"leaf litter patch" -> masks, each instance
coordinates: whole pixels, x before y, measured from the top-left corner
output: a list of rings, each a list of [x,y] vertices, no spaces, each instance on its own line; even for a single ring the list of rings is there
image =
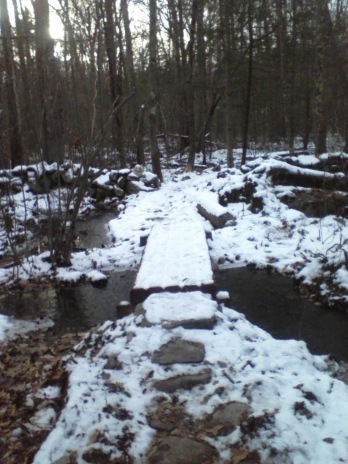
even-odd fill
[[[0,384],[0,461],[8,464],[29,463],[49,433],[54,427],[61,410],[65,403],[65,399],[68,386],[68,373],[64,366],[74,351],[74,346],[81,338],[81,334],[68,333],[58,337],[51,328],[39,330],[25,333],[0,345],[0,369],[2,373]]]

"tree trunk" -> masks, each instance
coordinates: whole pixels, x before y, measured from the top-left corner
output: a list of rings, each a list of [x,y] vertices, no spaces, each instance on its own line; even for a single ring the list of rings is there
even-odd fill
[[[7,105],[8,121],[8,136],[10,152],[10,156],[12,168],[23,163],[23,156],[21,130],[18,104],[15,85],[14,64],[12,44],[12,37],[11,28],[8,11],[7,0],[0,0],[0,23],[3,47],[4,59],[4,64],[6,76],[6,83],[5,88]]]
[[[188,108],[186,86],[185,77],[186,79],[187,65],[187,53],[184,42],[183,7],[182,0],[174,1],[176,0],[167,0],[169,13],[170,34],[173,50],[173,54],[175,66],[175,88],[177,89],[175,93],[175,105],[177,109],[176,115],[177,114],[181,115],[178,119],[177,129],[180,135],[188,135]]]
[[[232,80],[233,68],[233,52],[234,30],[234,0],[222,0],[221,3],[222,8],[220,15],[220,19],[223,32],[224,66],[225,101],[226,108],[225,111],[225,121],[226,127],[225,131],[226,135],[227,163],[228,167],[233,167],[234,163],[233,150],[234,133],[233,108]]]
[[[41,130],[41,146],[43,159],[49,162],[57,161],[62,162],[64,155],[63,132],[62,85],[61,87],[59,64],[54,57],[54,45],[49,32],[49,5],[47,0],[36,0],[34,5],[35,21],[36,48],[37,81],[38,101],[40,102]]]
[[[196,77],[196,124],[198,132],[196,139],[197,139],[196,153],[203,152],[203,164],[206,164],[205,133],[204,129],[207,109],[207,84],[206,61],[206,54],[204,36],[204,14],[205,0],[199,2],[197,13],[197,68],[195,73]]]
[[[186,169],[189,172],[193,171],[194,167],[196,150],[196,128],[195,113],[194,109],[195,105],[195,95],[193,78],[194,76],[194,67],[195,49],[194,49],[196,34],[196,28],[198,14],[200,3],[204,0],[193,0],[190,27],[190,39],[188,45],[188,63],[186,91],[186,96],[188,115],[189,137],[189,152],[188,161]]]
[[[122,90],[120,83],[120,75],[119,77],[120,70],[117,69],[115,30],[115,25],[112,0],[105,0],[104,4],[105,12],[104,30],[105,36],[106,53],[107,53],[109,69],[109,82],[112,105],[112,120],[113,124],[112,131],[112,136],[115,148],[117,149],[119,154],[121,167],[125,167],[126,163],[125,159],[123,139],[123,124],[121,111],[116,109],[121,104]]]
[[[316,51],[316,61],[315,90],[315,147],[316,155],[319,155],[327,151],[326,137],[327,135],[327,95],[326,66],[328,38],[327,27],[328,16],[330,16],[327,0],[318,0],[316,7],[317,42]]]
[[[245,107],[244,124],[243,131],[242,154],[241,165],[245,165],[246,161],[248,145],[249,124],[250,116],[251,97],[252,89],[253,67],[253,21],[251,7],[251,0],[249,0],[248,7],[248,33],[249,37],[248,66],[248,74],[247,81],[246,98]]]
[[[137,119],[136,138],[136,146],[137,160],[137,164],[144,165],[145,163],[145,158],[143,142],[144,128],[145,106],[146,105],[141,105]]]
[[[290,99],[291,85],[289,77],[291,73],[290,66],[290,60],[286,49],[287,33],[286,10],[286,0],[277,0],[278,35],[280,63],[280,70],[282,90],[283,116],[284,117],[285,131],[288,148],[290,154],[294,154],[294,138],[291,126],[291,118],[290,113],[292,109]]]
[[[23,103],[20,112],[22,116],[22,132],[23,154],[23,160],[26,164],[28,162],[29,150],[35,149],[31,139],[30,134],[34,133],[34,125],[32,122],[31,114],[32,110],[31,101],[31,91],[28,70],[30,63],[26,62],[24,42],[24,38],[25,32],[22,26],[22,21],[19,16],[18,5],[17,0],[13,0],[13,4],[17,34],[18,58],[19,56],[21,83],[22,89],[21,96]]]
[[[150,29],[149,44],[149,83],[150,87],[149,110],[149,137],[151,153],[152,167],[153,171],[162,182],[163,179],[160,161],[160,154],[158,146],[156,132],[157,110],[158,105],[157,96],[157,0],[149,0],[150,14],[150,21],[149,25]]]
[[[121,0],[121,13],[122,15],[125,34],[126,55],[125,66],[125,76],[129,89],[129,93],[134,92],[135,86],[135,81],[134,60],[133,53],[132,36],[130,28],[130,23],[128,9],[128,0]]]

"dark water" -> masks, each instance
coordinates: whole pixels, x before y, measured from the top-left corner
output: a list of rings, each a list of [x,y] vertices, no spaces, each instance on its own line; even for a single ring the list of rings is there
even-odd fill
[[[300,339],[305,341],[310,351],[315,354],[331,354],[338,360],[348,361],[348,314],[317,306],[302,297],[290,278],[260,270],[250,270],[246,268],[239,268],[215,272],[215,279],[218,290],[228,290],[231,298],[231,307],[245,314],[251,322],[261,327],[278,339]],[[56,287],[51,284],[33,285],[29,283],[24,289],[12,291],[8,294],[0,297],[0,313],[18,318],[31,320],[40,317],[51,317],[55,323],[55,329],[60,332],[85,330],[106,320],[115,320],[118,316],[116,307],[122,301],[129,301],[129,294],[135,280],[136,271],[112,272],[105,287],[95,287],[88,283],[75,286]],[[107,234],[107,224],[116,214],[103,212],[77,224],[78,238],[77,246],[84,248],[111,246]]]
[[[106,320],[115,320],[117,316],[116,306],[122,301],[129,300],[129,293],[135,279],[136,271],[112,272],[105,287],[95,287],[90,284],[79,284],[75,286],[57,287],[49,285],[32,286],[28,285],[26,289],[20,291],[14,290],[0,298],[0,313],[20,319],[31,320],[41,317],[50,317],[55,323],[56,332],[79,331],[85,330]]]
[[[95,212],[93,216],[90,217],[84,221],[78,221],[76,225],[76,232],[78,237],[76,242],[76,246],[83,248],[92,248],[94,247],[99,248],[105,246],[110,246],[110,239],[107,234],[108,229],[107,226],[108,222],[115,218],[116,216],[114,212]]]
[[[335,311],[324,306],[319,307],[302,297],[290,278],[260,270],[250,270],[245,267],[215,272],[215,279],[218,290],[228,290],[231,298],[231,307],[245,314],[248,320],[262,328],[278,339],[296,339],[305,341],[310,351],[314,354],[332,354],[336,360],[348,361],[348,314]]]

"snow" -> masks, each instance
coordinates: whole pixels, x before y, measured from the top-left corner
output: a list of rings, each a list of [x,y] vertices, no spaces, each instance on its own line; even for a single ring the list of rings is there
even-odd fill
[[[11,325],[10,319],[7,316],[3,315],[0,314],[0,343],[5,339],[7,330],[11,327],[12,323]]]
[[[224,215],[227,211],[227,209],[219,204],[218,201],[218,196],[216,193],[208,192],[201,192],[197,197],[197,202],[203,206],[203,207],[208,213],[218,217]]]
[[[187,221],[185,222],[175,222],[155,225],[150,233],[134,287],[145,289],[159,287],[163,289],[170,287],[176,287],[197,286],[213,283],[213,276],[210,261],[209,252],[206,241],[204,228],[200,222]]]
[[[49,318],[38,319],[33,321],[17,319],[0,314],[0,344],[6,340],[31,331],[52,327],[55,323]]]
[[[82,453],[91,448],[96,436],[103,436],[107,442],[115,443],[115,437],[122,436],[122,429],[127,428],[134,436],[130,451],[136,463],[143,463],[155,431],[146,424],[145,417],[158,393],[152,386],[156,380],[179,374],[197,372],[197,367],[174,365],[165,367],[154,364],[148,355],[172,338],[183,338],[204,344],[206,353],[205,364],[212,367],[212,379],[209,384],[197,387],[189,391],[180,390],[180,402],[186,405],[187,411],[195,420],[209,415],[221,404],[231,401],[246,402],[250,405],[253,417],[260,418],[266,414],[271,419],[258,432],[247,438],[248,447],[261,453],[262,462],[293,463],[299,464],[325,462],[332,464],[346,461],[348,457],[348,435],[345,425],[348,409],[348,387],[328,374],[324,358],[310,355],[303,342],[291,340],[278,342],[265,332],[249,323],[244,316],[234,310],[222,307],[221,311],[214,310],[218,323],[213,330],[185,330],[178,327],[170,332],[157,325],[150,327],[142,327],[136,317],[130,316],[117,325],[106,323],[94,334],[95,340],[99,339],[97,354],[91,354],[96,347],[91,346],[85,356],[77,356],[70,364],[70,382],[67,403],[55,427],[35,457],[34,464],[51,463],[76,449],[78,463],[83,463]],[[238,440],[240,431],[229,435],[215,438],[204,437],[219,450],[222,456],[230,457],[230,446]],[[144,304],[155,315],[161,314],[163,299],[157,295]],[[116,354],[121,366],[117,371],[104,369],[106,358]],[[121,408],[132,413],[123,420],[115,420],[109,410],[117,411]],[[171,296],[179,308],[184,295],[177,294]],[[106,450],[114,452],[109,457],[118,457],[117,446]],[[112,384],[118,385],[118,391],[107,389]],[[192,308],[198,297],[198,291],[193,300]],[[203,299],[210,301],[206,296],[201,295]],[[305,409],[297,411],[300,406]]]
[[[170,319],[172,321],[177,321],[190,319],[194,320],[199,319],[209,319],[213,317],[217,309],[217,303],[212,300],[211,296],[197,291],[196,292],[182,293],[176,294],[164,292],[162,293],[150,295],[143,304],[144,309],[146,312],[146,317],[149,322],[153,324],[160,324]]]
[[[263,463],[291,464],[348,462],[348,435],[345,425],[348,412],[348,386],[331,376],[326,358],[310,355],[304,342],[277,340],[250,323],[237,311],[220,306],[207,295],[197,292],[174,294],[165,293],[152,295],[143,303],[147,320],[154,325],[146,328],[141,325],[141,316],[130,316],[116,324],[109,322],[87,334],[83,343],[75,348],[68,366],[70,374],[67,401],[54,427],[34,459],[35,464],[49,464],[76,449],[78,464],[84,464],[83,453],[95,445],[97,435],[105,437],[104,443],[116,443],[112,449],[107,445],[98,445],[117,454],[117,437],[121,437],[126,426],[135,435],[130,450],[137,463],[146,462],[144,457],[155,433],[146,423],[146,413],[158,394],[153,387],[153,381],[181,373],[183,368],[178,365],[164,368],[153,363],[149,354],[174,337],[203,343],[206,351],[205,364],[212,368],[212,382],[179,395],[194,418],[208,415],[220,404],[230,401],[249,402],[254,418],[262,418],[266,413],[270,420],[253,435],[247,438],[247,445],[261,453]],[[271,266],[279,272],[291,275],[312,286],[319,279],[322,294],[327,296],[328,288],[322,277],[327,276],[341,292],[340,300],[348,302],[348,272],[345,265],[348,248],[348,220],[331,215],[321,219],[308,217],[282,203],[279,197],[290,192],[290,187],[281,186],[273,187],[267,173],[276,167],[312,175],[320,175],[312,170],[289,165],[278,159],[286,155],[277,153],[250,161],[243,170],[222,168],[219,174],[209,169],[202,173],[184,173],[181,169],[165,172],[165,180],[160,189],[127,197],[125,204],[120,205],[119,216],[109,223],[109,233],[116,243],[104,249],[97,248],[73,254],[71,267],[52,270],[45,253],[27,257],[18,271],[19,279],[44,278],[76,282],[85,276],[94,282],[105,278],[110,270],[138,267],[142,259],[146,271],[138,276],[137,285],[163,287],[192,278],[206,282],[212,278],[210,267],[205,267],[207,248],[205,248],[202,269],[193,256],[197,240],[206,243],[204,231],[212,226],[196,212],[197,199],[201,195],[218,207],[217,199],[234,189],[243,189],[246,180],[255,184],[255,195],[263,201],[263,209],[253,212],[242,196],[225,208],[235,219],[234,224],[212,231],[212,239],[208,241],[210,260],[219,268],[254,264],[259,267]],[[37,197],[27,190],[13,196],[15,218],[35,219],[35,210],[47,208],[44,197]],[[168,332],[160,325],[168,320],[207,318],[216,317],[217,323],[213,330],[185,330],[180,327]],[[230,446],[241,437],[241,430],[224,437],[208,438],[226,460],[230,459]],[[0,342],[20,330],[20,322],[0,315]],[[49,409],[33,420],[45,427],[56,418]],[[0,269],[0,281],[5,284],[15,279],[13,269]],[[122,366],[119,370],[106,369],[105,364],[109,356],[117,356]],[[132,417],[120,421],[109,411],[130,410]],[[314,158],[301,155],[300,165],[314,166]],[[151,232],[145,254],[139,238]],[[178,248],[167,245],[176,242],[180,236],[190,236]],[[0,250],[5,249],[6,236],[0,231]],[[185,372],[196,372],[198,367],[185,367]],[[122,385],[122,389],[110,389],[111,384]],[[48,398],[57,392],[46,391]],[[27,199],[27,207],[23,206],[23,197]],[[186,259],[180,260],[181,249]],[[276,457],[271,456],[272,449],[277,452]],[[338,175],[326,174],[330,179]]]
[[[104,274],[112,269],[137,268],[144,252],[139,243],[140,237],[149,234],[154,225],[163,222],[201,222],[206,230],[212,229],[210,224],[200,216],[196,209],[197,199],[201,195],[216,200],[218,196],[222,197],[233,189],[242,189],[247,181],[256,183],[255,196],[263,200],[263,211],[252,212],[241,194],[240,200],[230,204],[225,208],[235,218],[235,223],[222,229],[213,231],[213,240],[209,241],[210,255],[214,264],[223,267],[241,266],[250,263],[262,268],[270,264],[279,272],[291,274],[312,285],[326,266],[322,258],[327,259],[326,268],[335,267],[332,278],[341,289],[341,300],[347,301],[345,284],[338,273],[345,261],[344,251],[348,251],[348,236],[347,219],[331,216],[321,219],[310,218],[282,203],[279,196],[290,192],[290,187],[273,186],[266,173],[275,167],[285,168],[294,172],[310,173],[316,175],[316,171],[289,165],[280,160],[286,152],[265,155],[256,158],[243,167],[243,173],[239,168],[226,169],[222,163],[220,173],[208,169],[204,172],[187,174],[180,169],[164,172],[165,180],[160,189],[152,192],[140,192],[136,195],[128,196],[125,204],[119,204],[119,217],[109,222],[109,234],[115,241],[114,245],[104,249],[92,249],[89,253],[79,252],[73,254],[71,268],[60,270],[54,275],[43,254],[27,257],[18,272],[19,279],[47,277],[51,274],[53,279],[73,282],[85,278],[92,268]],[[18,231],[22,231],[19,225],[25,216],[27,220],[37,221],[36,213],[38,209],[46,212],[48,205],[44,195],[36,196],[27,189],[12,196],[15,207],[13,213]],[[13,269],[0,269],[0,282],[12,281]],[[221,151],[214,154],[212,160],[221,164],[226,152]],[[0,231],[0,251],[6,246],[6,236],[4,231]],[[54,208],[60,201],[53,194],[50,203]],[[83,208],[92,207],[86,200]],[[313,158],[308,154],[308,162]],[[328,178],[335,175],[327,173]]]
[[[303,155],[304,154],[290,157],[290,160],[297,162],[302,166],[314,166],[318,164],[319,162],[318,158],[314,155],[307,155],[309,154]]]

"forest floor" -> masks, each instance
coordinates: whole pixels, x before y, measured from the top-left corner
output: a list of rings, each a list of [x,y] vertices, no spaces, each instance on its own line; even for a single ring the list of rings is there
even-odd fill
[[[279,179],[279,171],[284,172],[293,183],[294,176],[320,178],[325,171],[325,182],[345,181],[344,169],[337,173],[338,168],[347,162],[340,154],[323,156],[320,160],[310,155],[289,156],[281,152],[255,157],[242,169],[228,169],[223,165],[224,151],[213,155],[211,168],[198,166],[194,173],[188,173],[175,161],[165,173],[165,181],[159,190],[131,195],[119,207],[119,216],[108,225],[114,243],[109,247],[74,253],[71,267],[52,271],[43,254],[30,257],[19,271],[15,283],[10,269],[0,269],[0,275],[5,291],[13,285],[24,285],[28,275],[37,282],[48,280],[73,283],[83,279],[105,279],[112,269],[138,268],[143,252],[139,237],[148,234],[155,223],[168,221],[177,222],[180,235],[180,224],[193,220],[202,222],[212,238],[208,242],[213,265],[217,268],[252,266],[269,269],[295,277],[306,294],[317,302],[345,310],[348,304],[348,233],[345,204],[346,192],[309,185],[295,185]],[[149,333],[137,324],[132,315],[121,324],[108,323],[85,334],[56,335],[53,326],[16,334],[16,321],[0,316],[2,387],[0,399],[1,461],[7,464],[27,462],[63,464],[93,462],[156,462],[160,452],[157,444],[164,440],[146,422],[145,417],[156,396],[149,381],[165,373],[155,369],[144,353],[155,351],[169,339],[163,329],[153,327]],[[276,340],[248,322],[238,313],[227,308],[221,312],[216,330],[224,346],[218,345],[213,333],[201,340],[201,334],[190,332],[190,340],[204,344],[207,361],[213,372],[213,381],[195,388],[179,399],[180,407],[192,403],[185,413],[185,421],[194,421],[194,442],[206,441],[219,451],[220,461],[212,453],[211,462],[272,462],[276,463],[345,462],[348,458],[348,436],[340,425],[348,411],[348,388],[334,376],[344,379],[345,371],[327,357],[311,355],[302,342]],[[202,429],[217,407],[231,403],[248,404],[249,413],[227,431],[213,430],[207,438]],[[197,212],[197,203],[209,204],[212,212],[219,210],[218,202],[225,204],[230,218],[223,228],[216,229]],[[111,369],[104,364],[116,353],[121,364]],[[188,433],[175,427],[172,437]],[[174,336],[188,338],[179,329]],[[129,379],[140,382],[137,387]],[[170,401],[165,393],[163,401]],[[133,337],[140,342],[132,344]]]

